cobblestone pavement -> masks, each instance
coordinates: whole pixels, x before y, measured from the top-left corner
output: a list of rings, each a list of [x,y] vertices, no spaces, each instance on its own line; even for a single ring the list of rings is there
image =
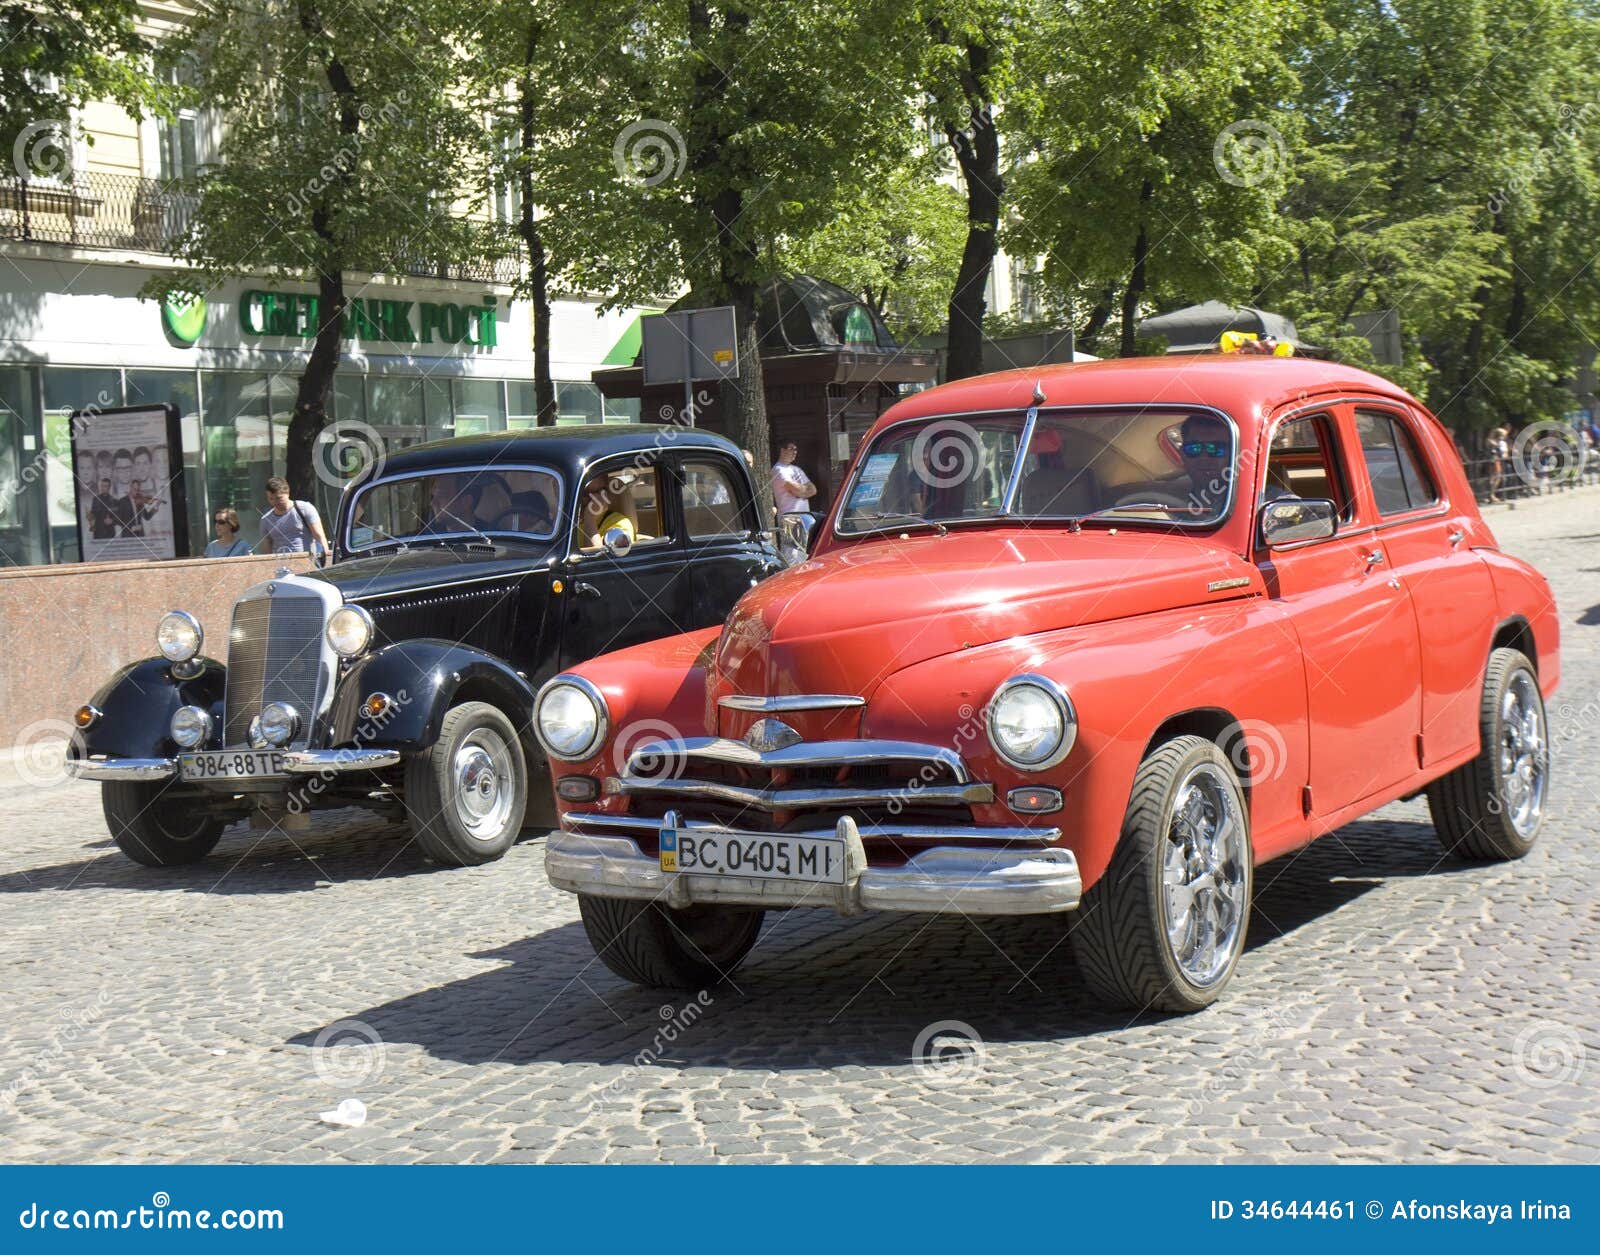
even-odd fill
[[[1504,543],[1541,564],[1556,585],[1565,639],[1565,688],[1550,710],[1557,758],[1551,820],[1536,852],[1517,866],[1469,866],[1440,860],[1423,802],[1396,805],[1260,872],[1257,911],[1238,978],[1222,1003],[1192,1018],[1116,1017],[1096,1009],[1081,990],[1057,921],[992,921],[796,912],[774,918],[736,982],[692,1008],[626,987],[593,961],[572,899],[547,887],[541,839],[523,841],[501,865],[437,870],[382,825],[353,812],[323,816],[296,838],[235,828],[207,863],[167,874],[136,867],[111,848],[91,784],[36,788],[0,778],[0,1008],[0,1156],[9,1161],[555,1161],[1600,1160],[1600,951],[1595,944],[1600,846],[1600,494],[1588,491],[1492,515]],[[946,1055],[942,1070],[913,1064],[916,1039],[944,1020],[971,1027],[982,1045]],[[363,1128],[332,1129],[317,1116],[350,1095],[368,1105]]]

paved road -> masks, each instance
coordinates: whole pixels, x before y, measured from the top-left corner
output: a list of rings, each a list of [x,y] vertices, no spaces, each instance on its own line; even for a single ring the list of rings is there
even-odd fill
[[[1097,1011],[1082,992],[1056,923],[793,913],[773,920],[737,982],[696,1005],[671,1004],[623,985],[593,961],[571,899],[547,887],[538,838],[487,869],[441,870],[357,813],[330,814],[296,837],[233,829],[207,864],[168,875],[137,868],[110,848],[93,785],[37,787],[0,779],[0,1008],[0,1156],[6,1160],[695,1161],[1600,1160],[1600,1114],[1592,1100],[1600,1061],[1600,840],[1600,493],[1591,490],[1492,516],[1503,542],[1550,573],[1561,605],[1567,682],[1551,717],[1559,754],[1552,820],[1535,854],[1515,867],[1472,867],[1440,861],[1423,803],[1399,804],[1263,871],[1249,950],[1228,998],[1200,1016],[1129,1020]],[[363,1128],[329,1128],[317,1115],[349,1096],[368,1106]]]

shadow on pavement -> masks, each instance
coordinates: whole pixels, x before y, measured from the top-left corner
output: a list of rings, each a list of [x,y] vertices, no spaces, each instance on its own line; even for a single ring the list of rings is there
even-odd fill
[[[970,1025],[986,1042],[1065,1039],[1117,1032],[1164,1017],[1108,1012],[1094,1003],[1078,978],[1066,940],[1072,916],[973,920],[950,916],[877,914],[843,919],[820,909],[770,914],[758,946],[729,983],[709,991],[710,1002],[660,1055],[659,1066],[781,1070],[909,1064],[913,1041],[930,1024],[948,1020]],[[339,1017],[364,1022],[386,1043],[416,1043],[433,1056],[466,1064],[550,1061],[629,1066],[646,1047],[662,1048],[657,1032],[693,1001],[694,993],[640,990],[619,980],[597,961],[580,924],[575,921],[471,958],[497,962],[495,969]],[[1320,922],[1388,880],[1467,871],[1465,864],[1443,862],[1429,824],[1392,822],[1354,824],[1304,851],[1258,869],[1258,905],[1248,937],[1249,950],[1294,942],[1293,932]],[[291,1045],[313,1046],[322,1026],[293,1037]]]
[[[252,829],[246,824],[232,825],[209,856],[195,864],[169,868],[148,868],[125,857],[110,840],[86,840],[84,848],[104,852],[82,859],[0,874],[0,894],[111,888],[148,892],[189,892],[231,894],[282,894],[309,891],[333,883],[449,870],[428,862],[405,828],[388,824],[357,810],[317,815],[308,830],[293,833]]]

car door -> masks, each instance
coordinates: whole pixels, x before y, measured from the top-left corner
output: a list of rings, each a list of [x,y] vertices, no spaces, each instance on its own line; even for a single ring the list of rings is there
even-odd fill
[[[720,625],[741,595],[761,579],[781,569],[781,563],[760,537],[748,476],[728,456],[715,450],[684,450],[674,462],[683,509],[686,554],[690,587],[690,618],[692,628]]]
[[[1329,496],[1339,506],[1339,531],[1335,536],[1257,553],[1269,593],[1283,604],[1304,657],[1309,724],[1307,814],[1329,814],[1397,783],[1416,770],[1414,741],[1420,718],[1418,685],[1419,649],[1416,624],[1407,595],[1387,568],[1387,557],[1364,516],[1359,460],[1349,456],[1352,436],[1347,417],[1331,406],[1289,413],[1271,424],[1257,501],[1271,483],[1295,496]]]
[[[1479,706],[1494,597],[1490,572],[1468,542],[1476,523],[1472,511],[1447,498],[1445,487],[1450,481],[1436,461],[1443,455],[1439,441],[1424,439],[1431,434],[1407,406],[1362,403],[1353,407],[1355,425],[1388,569],[1407,591],[1417,625],[1421,650],[1422,706],[1416,761],[1423,767],[1478,746]]]
[[[609,458],[587,469],[574,504],[569,555],[563,566],[562,668],[606,652],[691,629],[689,580],[682,541],[682,516],[675,479],[657,452]],[[628,517],[636,534],[629,552],[618,556],[597,543],[602,523],[618,514]]]

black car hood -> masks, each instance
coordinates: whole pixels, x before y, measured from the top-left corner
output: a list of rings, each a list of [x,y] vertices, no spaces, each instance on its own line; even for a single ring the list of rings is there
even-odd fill
[[[501,577],[512,578],[549,567],[553,559],[550,553],[531,546],[502,547],[492,554],[480,549],[439,545],[387,551],[367,557],[350,559],[324,569],[305,573],[309,578],[320,579],[337,587],[346,601],[365,600],[444,586],[449,584]]]

